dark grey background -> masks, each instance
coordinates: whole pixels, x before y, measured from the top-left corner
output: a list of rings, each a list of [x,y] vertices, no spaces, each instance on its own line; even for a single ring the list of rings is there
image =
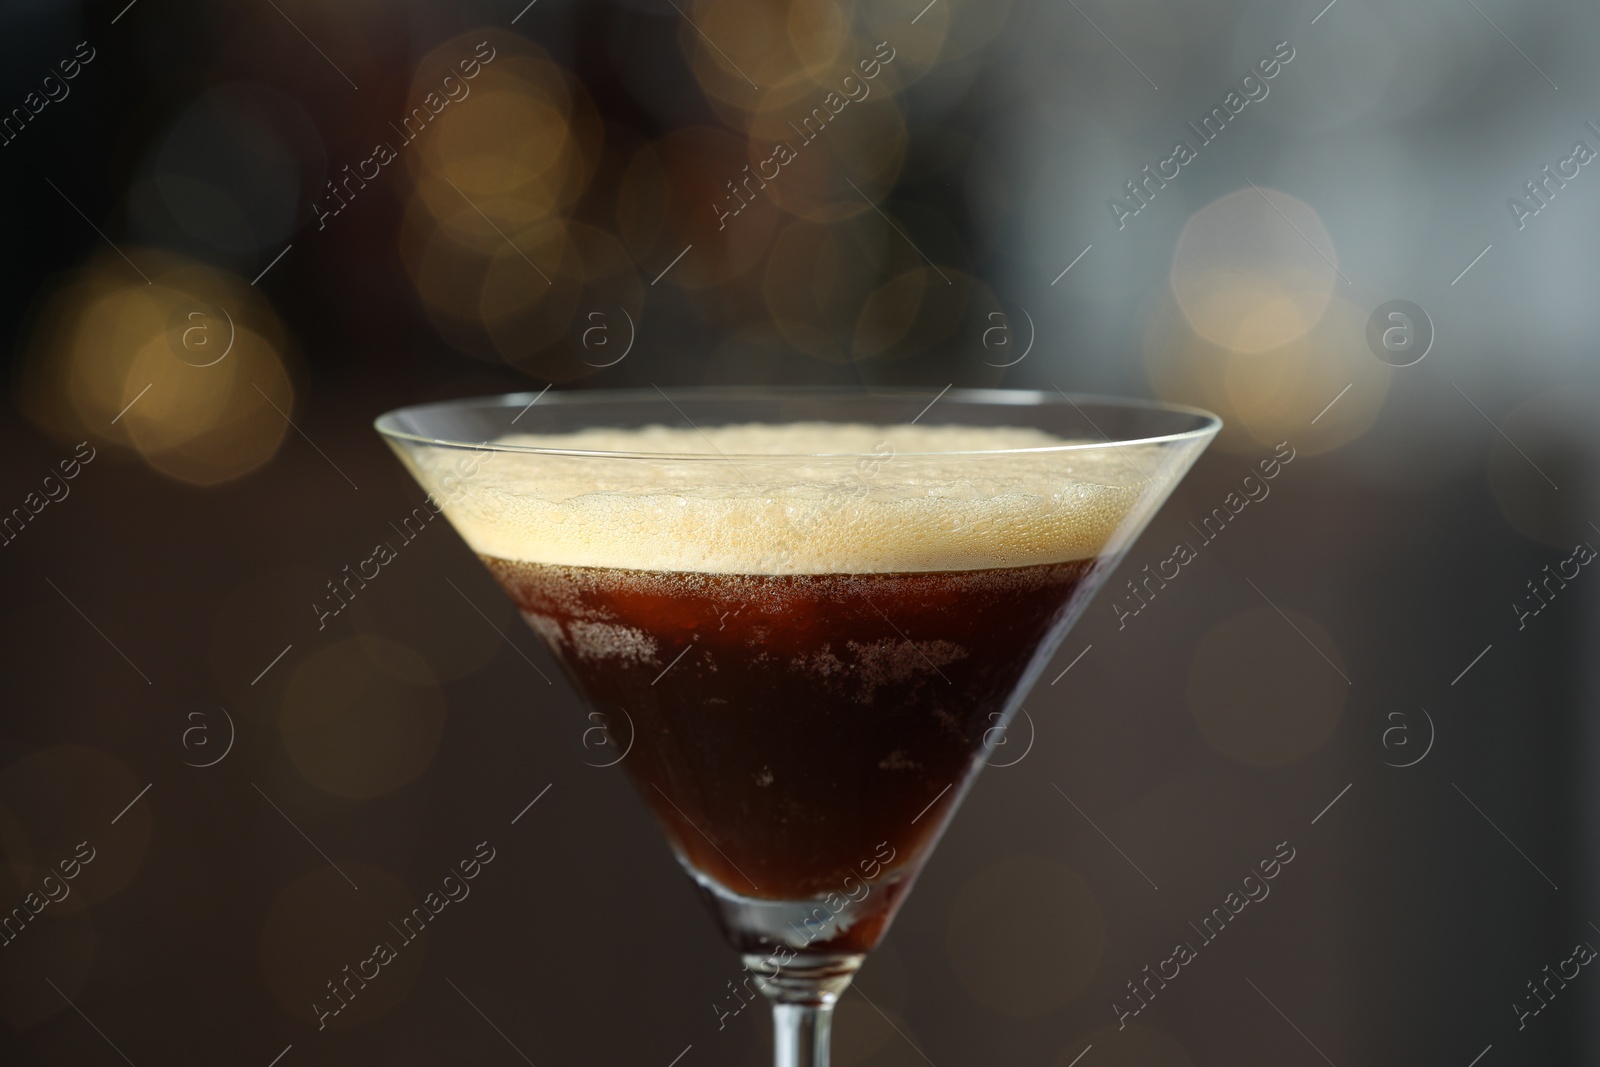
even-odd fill
[[[955,22],[921,78],[896,93],[906,157],[874,197],[901,233],[876,228],[869,254],[797,276],[846,304],[928,258],[960,280],[963,315],[885,358],[839,362],[796,347],[777,322],[760,267],[718,285],[650,284],[675,249],[637,246],[613,304],[637,299],[637,345],[613,368],[583,368],[581,301],[553,342],[508,360],[434,314],[403,266],[403,218],[416,176],[397,167],[320,233],[309,206],[323,182],[406,108],[421,58],[468,31],[525,35],[582,85],[605,128],[593,178],[566,216],[618,235],[618,189],[637,152],[680,129],[726,126],[696,84],[688,19],[716,13],[682,3],[396,4],[16,3],[0,15],[0,107],[14,107],[85,38],[97,56],[0,156],[8,272],[0,303],[14,374],[0,507],[15,507],[85,438],[97,458],[0,553],[6,623],[0,794],[0,908],[11,908],[83,839],[98,849],[67,897],[0,950],[0,1025],[8,1063],[417,1062],[760,1063],[770,1038],[760,1005],[717,1024],[737,968],[619,770],[590,769],[580,708],[459,539],[433,526],[324,632],[308,605],[421,497],[368,427],[381,410],[426,399],[540,387],[792,382],[1008,385],[1159,396],[1217,407],[1231,426],[1135,547],[1026,703],[1037,734],[1022,761],[986,771],[837,1020],[838,1064],[1587,1064],[1600,1052],[1600,980],[1586,970],[1520,1031],[1514,1007],[1543,968],[1600,939],[1595,863],[1594,594],[1588,567],[1520,631],[1513,605],[1600,522],[1593,497],[1598,178],[1586,166],[1520,231],[1505,202],[1600,121],[1593,62],[1600,14],[1581,4],[1432,0],[1421,5],[1180,3],[858,4],[850,10],[860,47],[949,15]],[[64,411],[37,382],[85,307],[47,302],[89,271],[113,288],[142,284],[109,243],[149,270],[164,248],[221,275],[278,321],[296,423],[259,466],[207,488],[160,473],[98,409]],[[1254,363],[1196,339],[1179,314],[1171,276],[1183,229],[1215,200],[1241,191],[1321,221],[1305,244],[1337,256],[1332,305],[1304,350],[1274,349]],[[364,800],[323,789],[286,738],[293,683],[316,657],[370,655],[373,637],[407,646],[441,679],[420,696],[374,666],[356,703],[414,698],[439,731],[410,781]],[[354,1003],[372,1016],[317,1031],[308,1007],[323,985],[483,839],[498,851],[471,892]],[[1296,50],[1270,89],[1119,232],[1106,202],[1283,39]],[[1124,630],[1111,608],[1124,580],[1169,553],[1282,438],[1298,457]],[[1282,841],[1296,859],[1124,1032],[1111,1005]],[[1425,308],[1437,337],[1422,363],[1390,371],[1367,349],[1366,317],[1397,298]],[[258,157],[208,91],[242,83],[270,114],[275,147]],[[202,720],[221,742],[221,707],[238,735],[220,763],[183,730]],[[149,182],[178,174],[214,191],[175,200],[152,199]],[[1263,401],[1250,390],[1290,364],[1306,373]],[[1013,760],[1029,741],[1019,724],[995,760]]]

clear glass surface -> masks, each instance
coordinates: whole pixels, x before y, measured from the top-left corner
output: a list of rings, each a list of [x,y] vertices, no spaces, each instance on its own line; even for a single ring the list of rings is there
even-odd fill
[[[515,601],[593,710],[628,725],[625,768],[723,932],[774,1007],[776,1063],[800,1067],[827,1064],[830,1011],[869,951],[880,941],[984,760],[1087,601],[1221,426],[1215,415],[1169,405],[1012,390],[881,392],[803,388],[553,392],[464,400],[399,409],[376,420],[381,433]],[[777,452],[729,427],[830,423],[803,453]],[[678,427],[626,452],[594,446],[594,439],[531,442],[517,437],[656,427]],[[1006,447],[938,447],[953,426],[1002,431]]]

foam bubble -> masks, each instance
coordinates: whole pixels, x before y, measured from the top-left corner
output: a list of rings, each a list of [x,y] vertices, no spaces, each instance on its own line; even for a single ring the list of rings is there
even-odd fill
[[[984,569],[1070,561],[1100,554],[1153,483],[1150,474],[1166,466],[1138,447],[1060,451],[1069,441],[1031,428],[797,423],[684,428],[592,429],[566,435],[509,435],[496,443],[593,452],[650,453],[649,458],[421,449],[407,455],[415,471],[470,546],[481,554],[509,561],[676,572],[766,574],[873,573]]]

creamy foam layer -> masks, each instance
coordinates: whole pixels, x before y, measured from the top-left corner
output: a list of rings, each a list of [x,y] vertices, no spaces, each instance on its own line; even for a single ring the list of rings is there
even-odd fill
[[[1146,473],[1162,466],[1138,447],[977,455],[917,454],[1051,448],[1073,442],[1030,428],[796,423],[683,428],[593,429],[566,435],[508,435],[497,443],[583,451],[669,453],[698,457],[637,459],[421,449],[407,459],[469,545],[481,554],[510,561],[677,572],[756,574],[876,573],[983,569],[1070,561],[1099,555],[1152,484]]]

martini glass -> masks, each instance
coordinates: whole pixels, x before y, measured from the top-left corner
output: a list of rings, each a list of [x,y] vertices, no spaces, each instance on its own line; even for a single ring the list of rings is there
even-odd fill
[[[375,425],[514,601],[594,710],[631,727],[623,765],[759,990],[772,1001],[778,1067],[826,1067],[831,1010],[870,950],[879,942],[986,757],[1084,605],[1220,427],[1217,417],[1191,408],[1010,390],[949,390],[939,396],[816,389],[698,389],[521,394],[417,406],[382,415]]]

